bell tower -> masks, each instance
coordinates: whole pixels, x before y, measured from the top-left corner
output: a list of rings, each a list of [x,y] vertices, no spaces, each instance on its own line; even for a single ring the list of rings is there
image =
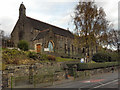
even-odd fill
[[[23,3],[24,2],[22,2],[19,9],[19,18],[27,16],[26,15],[26,9]]]

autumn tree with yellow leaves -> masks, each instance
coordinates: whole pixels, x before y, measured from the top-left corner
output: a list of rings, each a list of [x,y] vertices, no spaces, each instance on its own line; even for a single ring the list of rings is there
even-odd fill
[[[104,46],[108,44],[107,41],[108,38],[107,33],[107,29],[108,31],[110,24],[109,25],[109,21],[106,20],[106,15],[102,7],[98,8],[96,4],[94,3],[96,2],[90,1],[88,2],[79,2],[76,6],[74,13],[73,20],[75,26],[75,30],[77,39],[76,38],[74,39],[78,41],[75,43],[78,43],[80,48],[85,47],[85,52],[84,52],[86,56],[90,56],[90,50],[91,52],[95,50],[96,50],[97,53],[97,47],[100,45]]]

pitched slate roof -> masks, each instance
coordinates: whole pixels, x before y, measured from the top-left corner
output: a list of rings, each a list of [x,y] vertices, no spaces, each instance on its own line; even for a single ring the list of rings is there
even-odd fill
[[[43,22],[29,17],[26,17],[28,23],[30,23],[33,27],[34,28],[41,31],[44,30],[51,28],[52,28],[52,31],[56,34],[67,37],[74,38],[74,35],[69,31],[56,26]],[[44,33],[48,33],[46,32],[41,32],[36,36],[40,37],[35,39],[38,39],[43,36],[43,33],[46,34]],[[40,35],[42,36],[37,36],[39,35]]]
[[[45,29],[47,30],[44,30],[39,33],[38,34],[33,40],[34,41],[35,40],[39,40],[39,39],[44,37],[44,36],[48,34],[49,30],[50,29]]]

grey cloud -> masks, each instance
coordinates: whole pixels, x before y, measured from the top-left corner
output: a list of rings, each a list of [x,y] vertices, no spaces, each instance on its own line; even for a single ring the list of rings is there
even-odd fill
[[[15,25],[15,21],[16,22],[14,18],[4,17],[0,17],[0,22],[1,26],[0,26],[3,31],[5,31],[5,34],[9,35],[11,31],[12,30],[14,25]]]
[[[68,27],[68,23],[70,20],[70,19],[69,15],[72,14],[73,16],[73,12],[74,8],[79,0],[58,0],[60,1],[56,0],[24,0],[23,4],[24,3],[26,7],[27,16],[29,16],[36,19],[52,24],[57,25],[55,26],[59,26],[66,29]],[[19,10],[19,6],[22,1],[23,0],[17,0],[19,1],[14,0],[10,1],[8,0],[4,0],[6,1],[8,6],[6,7],[5,4],[3,5],[5,8],[5,10],[1,13],[5,12],[4,15],[0,15],[0,22],[2,25],[1,24],[0,28],[5,30],[5,31],[10,33],[12,30],[18,18]],[[113,2],[114,4],[114,0],[111,2],[103,0],[96,0],[97,5],[102,7],[106,10],[107,10],[108,14],[107,12],[107,19],[109,19],[114,25],[116,29],[117,26],[116,19],[118,20],[116,16],[113,14],[117,12],[116,8],[112,8],[110,7]],[[11,7],[10,10],[8,7]],[[74,27],[72,26],[71,26],[69,27]],[[7,16],[4,16],[5,15]]]

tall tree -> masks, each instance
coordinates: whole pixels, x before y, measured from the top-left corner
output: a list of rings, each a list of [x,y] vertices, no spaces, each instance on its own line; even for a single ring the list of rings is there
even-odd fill
[[[79,37],[83,38],[80,40],[82,44],[81,46],[84,46],[86,49],[86,55],[89,55],[90,48],[92,49],[94,46],[99,45],[106,45],[107,43],[107,31],[109,24],[110,23],[106,20],[105,16],[106,18],[106,15],[102,7],[98,8],[96,4],[94,2],[91,1],[87,2],[79,2],[75,9],[74,13],[76,14],[74,15],[73,19],[75,27],[75,31]]]

